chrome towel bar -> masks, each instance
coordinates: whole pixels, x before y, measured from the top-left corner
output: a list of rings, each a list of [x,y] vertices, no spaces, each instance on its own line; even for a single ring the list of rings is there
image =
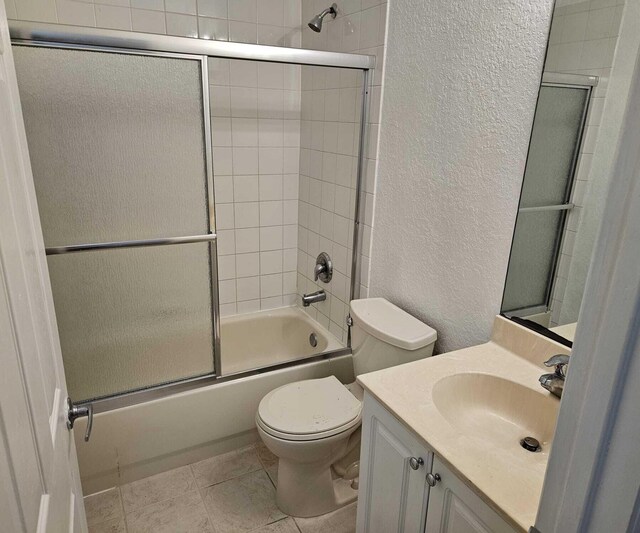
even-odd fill
[[[204,242],[216,241],[216,234],[207,234],[203,235],[176,237],[172,237],[152,239],[122,241],[73,245],[54,247],[45,248],[46,255],[55,255],[79,252],[111,249],[145,247]]]

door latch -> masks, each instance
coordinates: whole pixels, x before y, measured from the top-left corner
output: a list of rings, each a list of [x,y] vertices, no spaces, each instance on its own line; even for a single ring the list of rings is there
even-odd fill
[[[67,427],[69,430],[73,429],[74,425],[76,419],[86,416],[88,419],[84,437],[84,441],[88,442],[91,434],[93,421],[93,408],[92,404],[80,405],[75,405],[69,397],[67,399],[68,412],[67,417]]]

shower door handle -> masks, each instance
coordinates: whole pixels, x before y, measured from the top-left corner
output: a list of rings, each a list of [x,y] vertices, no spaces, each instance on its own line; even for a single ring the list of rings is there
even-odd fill
[[[75,405],[68,396],[67,401],[68,410],[67,417],[67,427],[69,430],[73,429],[75,421],[78,418],[86,416],[88,417],[87,425],[83,441],[88,442],[92,431],[93,419],[93,408],[92,404],[82,405]]]

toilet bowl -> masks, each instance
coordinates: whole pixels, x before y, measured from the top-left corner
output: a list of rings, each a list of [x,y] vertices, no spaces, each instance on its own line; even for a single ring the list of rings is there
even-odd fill
[[[334,375],[325,378],[305,380],[284,385],[268,393],[260,402],[256,418],[258,433],[269,450],[279,458],[277,488],[277,504],[282,511],[290,516],[305,517],[316,516],[330,512],[355,500],[357,496],[357,461],[359,457],[361,416],[363,391],[356,382],[345,386]],[[352,347],[355,375],[377,370],[431,356],[436,338],[436,331],[382,298],[352,300],[350,308],[352,320]]]

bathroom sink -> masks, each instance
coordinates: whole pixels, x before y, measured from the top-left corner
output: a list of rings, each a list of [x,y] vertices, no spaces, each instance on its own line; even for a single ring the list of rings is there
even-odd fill
[[[513,381],[490,374],[478,373],[458,373],[443,378],[436,382],[432,390],[434,403],[441,415],[452,425],[477,445],[479,440],[485,445],[512,451],[519,454],[528,452],[521,447],[521,440],[525,437],[534,437],[540,444],[542,452],[548,452],[553,437],[559,404],[558,400],[541,389],[540,392]]]

